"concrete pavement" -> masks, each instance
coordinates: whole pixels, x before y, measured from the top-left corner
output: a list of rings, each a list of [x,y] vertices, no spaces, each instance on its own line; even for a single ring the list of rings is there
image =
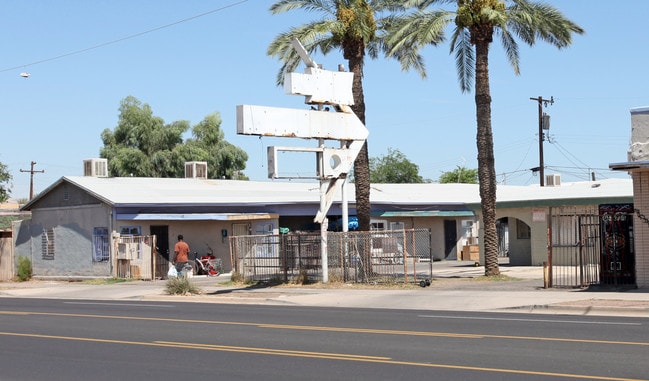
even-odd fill
[[[293,285],[247,287],[230,283],[228,274],[212,277],[193,277],[191,281],[202,291],[200,295],[177,296],[165,294],[166,281],[137,281],[112,284],[91,284],[84,282],[51,281],[41,280],[26,282],[0,282],[0,297],[57,298],[63,299],[175,301],[213,303],[263,304],[294,306],[340,307],[469,311],[502,311],[512,312],[649,317],[649,290],[581,289],[543,289],[543,269],[539,267],[518,267],[501,265],[501,273],[515,280],[491,281],[479,277],[484,273],[484,267],[474,267],[465,262],[435,262],[433,266],[433,280],[430,287],[389,287],[378,285],[367,286],[346,284],[297,286]]]

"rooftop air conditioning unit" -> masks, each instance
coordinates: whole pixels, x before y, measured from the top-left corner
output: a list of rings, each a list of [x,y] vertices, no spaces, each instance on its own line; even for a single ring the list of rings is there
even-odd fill
[[[108,177],[108,169],[107,165],[108,165],[107,159],[95,158],[90,158],[92,159],[87,159],[83,161],[84,165],[84,176],[95,177]]]
[[[549,174],[551,175],[546,175],[546,186],[560,186],[561,184],[561,178],[560,174]]]
[[[193,162],[185,162],[185,178],[194,178],[207,179],[207,162],[191,161]]]

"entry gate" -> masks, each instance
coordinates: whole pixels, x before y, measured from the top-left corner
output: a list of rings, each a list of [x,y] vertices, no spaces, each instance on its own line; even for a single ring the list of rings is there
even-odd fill
[[[550,287],[587,287],[593,285],[635,285],[635,261],[633,249],[633,204],[604,204],[597,207],[586,208],[580,207],[566,207],[550,208],[550,219],[548,227],[548,282]]]
[[[120,236],[113,239],[114,250],[115,254],[113,263],[114,277],[118,278],[141,279],[151,280],[154,279],[155,259],[154,253],[155,241],[155,236]]]

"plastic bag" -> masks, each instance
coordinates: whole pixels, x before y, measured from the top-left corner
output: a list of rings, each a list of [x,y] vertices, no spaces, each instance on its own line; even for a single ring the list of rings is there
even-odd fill
[[[178,274],[175,266],[171,264],[167,274],[168,278],[173,278],[178,276]]]

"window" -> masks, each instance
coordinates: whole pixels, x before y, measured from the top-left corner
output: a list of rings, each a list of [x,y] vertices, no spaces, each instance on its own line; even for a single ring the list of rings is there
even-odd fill
[[[125,236],[137,236],[141,235],[141,226],[121,226],[120,229],[120,235]]]
[[[388,226],[386,220],[371,220],[370,225],[370,230],[373,231],[380,231],[387,230],[386,227]]]
[[[93,230],[93,262],[103,262],[109,260],[109,241],[108,228],[102,227],[95,227]]]
[[[42,260],[55,260],[55,247],[54,243],[55,243],[54,239],[55,237],[53,227],[48,229],[44,229],[42,236]]]
[[[274,226],[272,222],[259,222],[254,224],[254,234],[257,235],[272,235],[273,233]]]

